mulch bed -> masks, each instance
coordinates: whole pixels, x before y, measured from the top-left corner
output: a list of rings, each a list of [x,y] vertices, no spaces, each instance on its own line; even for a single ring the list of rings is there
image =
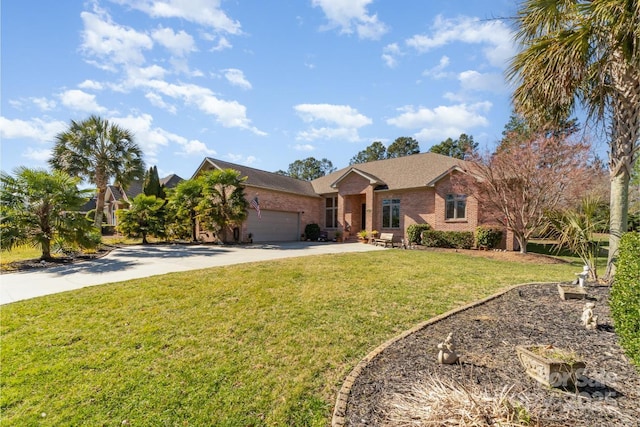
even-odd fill
[[[640,375],[623,354],[613,329],[608,304],[609,286],[588,286],[589,299],[596,303],[594,313],[598,315],[598,330],[588,330],[582,326],[580,319],[586,300],[561,300],[556,285],[536,284],[516,288],[495,299],[444,319],[392,344],[369,363],[355,381],[347,402],[346,426],[360,426],[393,425],[389,418],[391,412],[390,403],[398,393],[406,393],[430,378],[452,379],[461,384],[475,384],[497,396],[506,387],[513,387],[510,394],[526,406],[536,419],[535,426],[640,426]],[[528,376],[519,362],[515,350],[516,345],[530,345],[549,344],[555,347],[573,350],[582,357],[586,364],[584,386],[572,391],[562,391],[544,386]],[[436,360],[437,344],[443,341],[449,332],[453,333],[461,364],[451,365],[439,365]]]

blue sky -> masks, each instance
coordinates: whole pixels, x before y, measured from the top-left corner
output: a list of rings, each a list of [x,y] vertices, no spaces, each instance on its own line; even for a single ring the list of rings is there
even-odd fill
[[[270,171],[287,168],[291,162],[311,156],[330,159],[337,168],[346,166],[353,156],[376,140],[388,145],[402,135],[416,138],[423,152],[448,137],[456,138],[462,133],[470,134],[484,147],[494,147],[510,114],[510,90],[502,75],[515,49],[511,24],[505,17],[515,16],[515,2],[504,0],[402,0],[298,0],[294,1],[232,0],[112,0],[80,1],[16,0],[1,2],[2,56],[0,130],[2,171],[11,172],[16,166],[45,167],[56,134],[66,129],[71,120],[82,120],[95,113],[133,131],[149,166],[157,165],[161,176],[173,173],[189,179],[205,155]]]

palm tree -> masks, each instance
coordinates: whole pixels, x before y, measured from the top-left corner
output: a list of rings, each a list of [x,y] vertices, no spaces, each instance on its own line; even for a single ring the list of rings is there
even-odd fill
[[[245,198],[244,191],[242,185],[247,177],[241,177],[239,172],[231,169],[215,170],[207,172],[198,178],[202,186],[202,197],[197,208],[201,224],[214,230],[222,242],[226,242],[227,230],[231,227],[240,225],[246,218],[249,204]]]
[[[126,187],[133,179],[142,178],[144,174],[144,166],[141,149],[137,145],[131,132],[97,116],[93,115],[80,123],[72,120],[68,130],[57,135],[52,157],[49,162],[54,169],[62,170],[73,176],[78,176],[96,185],[98,192],[94,225],[100,227],[102,222],[106,191],[110,180],[114,178],[116,182]]]
[[[168,207],[174,214],[177,222],[188,222],[190,231],[190,236],[193,242],[197,242],[197,207],[203,197],[202,193],[203,189],[202,180],[198,179],[191,179],[182,181],[176,185],[176,187],[170,190]]]
[[[42,260],[51,260],[52,245],[57,244],[64,247],[77,245],[84,248],[94,247],[100,240],[100,235],[91,226],[91,222],[76,211],[88,200],[86,196],[87,190],[78,190],[79,179],[60,171],[49,172],[44,170],[32,169],[22,167],[17,169],[14,177],[4,173],[0,174],[0,246],[4,251],[23,244],[30,244],[41,247]]]
[[[567,117],[578,104],[583,106],[595,122],[607,130],[609,141],[609,165],[611,182],[609,259],[605,279],[609,280],[613,278],[620,237],[627,229],[629,178],[640,148],[640,2],[636,0],[602,0],[594,1],[572,0],[524,0],[517,19],[518,29],[516,37],[523,49],[512,60],[508,76],[517,86],[513,96],[518,111],[541,122]]]

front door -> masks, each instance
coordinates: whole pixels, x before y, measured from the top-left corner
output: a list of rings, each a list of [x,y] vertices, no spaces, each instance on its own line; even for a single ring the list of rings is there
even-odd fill
[[[361,230],[365,230],[367,229],[366,218],[366,203],[363,203],[361,206]]]

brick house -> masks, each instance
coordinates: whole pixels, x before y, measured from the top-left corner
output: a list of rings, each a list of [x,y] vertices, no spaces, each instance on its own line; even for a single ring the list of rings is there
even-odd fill
[[[460,173],[469,166],[462,160],[433,153],[423,153],[414,155],[349,166],[310,182],[300,180],[257,169],[206,157],[195,173],[194,177],[205,171],[215,169],[234,169],[247,178],[244,184],[247,201],[258,198],[261,214],[260,219],[254,209],[249,209],[247,220],[235,231],[239,241],[291,241],[300,239],[307,224],[316,223],[332,238],[337,230],[343,232],[346,240],[361,230],[376,230],[380,233],[392,233],[396,241],[406,237],[406,229],[410,224],[427,223],[436,230],[449,231],[474,231],[478,225],[489,223],[487,219],[483,217],[479,202],[473,196],[454,193],[451,181],[452,174]],[[211,238],[203,233],[203,241]],[[512,244],[507,244],[507,249],[513,250]]]

